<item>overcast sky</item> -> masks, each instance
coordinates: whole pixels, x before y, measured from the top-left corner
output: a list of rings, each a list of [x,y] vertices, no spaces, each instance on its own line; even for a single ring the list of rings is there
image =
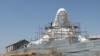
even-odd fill
[[[68,14],[69,20],[69,21],[77,23],[77,22],[81,24],[82,31],[87,30],[88,34],[91,35],[100,34],[100,0],[0,0],[0,53],[5,52],[5,48],[6,46],[14,43],[20,40],[25,39],[30,40],[35,38],[37,34],[36,34],[39,30],[39,26],[43,27],[47,24],[53,21],[54,21],[55,16],[58,9],[63,7],[64,8],[66,9]]]

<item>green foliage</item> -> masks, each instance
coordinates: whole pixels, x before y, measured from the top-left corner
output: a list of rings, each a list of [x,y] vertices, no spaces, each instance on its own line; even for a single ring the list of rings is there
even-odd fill
[[[51,54],[54,56],[61,56],[63,55],[59,52],[54,50],[52,50]]]

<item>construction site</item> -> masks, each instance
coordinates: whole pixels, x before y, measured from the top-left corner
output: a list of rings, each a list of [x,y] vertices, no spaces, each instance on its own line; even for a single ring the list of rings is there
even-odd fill
[[[100,37],[98,36],[91,37],[86,34],[86,33],[82,35],[82,31],[80,29],[80,24],[74,24],[70,22],[66,11],[64,8],[60,8],[59,10],[58,8],[57,14],[56,14],[54,22],[50,23],[49,25],[45,27],[45,32],[43,32],[44,35],[40,38],[34,41],[32,41],[30,42],[24,39],[25,40],[21,40],[17,42],[6,47],[6,53],[1,55],[0,56],[100,56]]]

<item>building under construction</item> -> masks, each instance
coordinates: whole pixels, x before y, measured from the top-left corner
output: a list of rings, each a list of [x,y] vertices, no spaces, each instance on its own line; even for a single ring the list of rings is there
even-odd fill
[[[67,13],[65,9],[64,8],[60,8],[57,12],[54,22],[50,24],[50,26],[45,27],[45,31],[43,36],[41,36],[41,38],[37,40],[29,42],[25,40],[19,42],[12,45],[6,47],[7,49],[7,53],[2,56],[100,56],[100,38],[98,38],[99,36],[94,37],[90,38],[90,37],[86,35],[87,36],[83,36],[81,33],[80,26],[79,24],[74,24],[70,23],[70,21],[68,19]],[[16,47],[15,49],[13,48]]]

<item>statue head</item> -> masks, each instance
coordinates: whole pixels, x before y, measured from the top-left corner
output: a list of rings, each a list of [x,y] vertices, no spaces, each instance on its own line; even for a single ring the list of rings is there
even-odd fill
[[[53,22],[53,26],[66,26],[68,23],[68,19],[66,11],[64,8],[60,8],[57,12],[54,23]]]

